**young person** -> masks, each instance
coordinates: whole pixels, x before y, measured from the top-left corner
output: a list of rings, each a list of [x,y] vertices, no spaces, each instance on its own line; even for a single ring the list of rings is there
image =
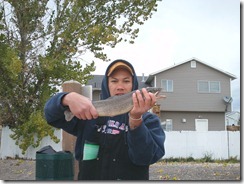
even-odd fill
[[[155,105],[156,99],[154,94],[147,92],[145,88],[142,89],[143,96],[138,89],[138,83],[136,74],[132,65],[127,61],[119,59],[112,62],[108,67],[102,82],[102,99],[106,99],[111,96],[120,95],[136,90],[132,97],[134,106],[130,112],[112,117],[98,117],[98,113],[89,99],[77,93],[73,92],[68,93],[62,92],[55,95],[48,100],[45,106],[45,116],[48,123],[54,127],[61,128],[65,131],[77,137],[75,149],[75,157],[79,162],[79,171],[78,180],[149,180],[149,166],[157,161],[164,156],[165,152],[164,148],[165,134],[160,125],[160,119],[154,114],[147,111]],[[68,109],[76,116],[69,122],[65,121],[64,111]]]

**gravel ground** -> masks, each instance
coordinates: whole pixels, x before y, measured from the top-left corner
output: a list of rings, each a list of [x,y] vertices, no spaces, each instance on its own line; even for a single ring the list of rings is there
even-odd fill
[[[241,172],[240,163],[231,164],[215,163],[187,163],[171,162],[167,163],[163,162],[158,162],[150,166],[150,180],[183,180],[199,180],[203,181],[216,180],[220,180],[225,181],[223,180],[234,181],[240,181],[241,179],[240,170]],[[35,160],[10,159],[5,160],[0,160],[0,179],[3,180],[35,180]]]
[[[152,165],[151,164],[150,171],[150,180],[185,180],[189,181],[191,180],[198,181],[196,180],[206,181],[217,180],[240,181],[241,179],[240,171],[241,171],[239,163],[232,164],[230,163],[197,163],[193,162],[187,163],[171,162],[167,163],[163,162],[159,162]]]

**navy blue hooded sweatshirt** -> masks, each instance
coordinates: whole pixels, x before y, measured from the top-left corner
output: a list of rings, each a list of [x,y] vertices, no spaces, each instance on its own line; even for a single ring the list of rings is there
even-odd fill
[[[149,180],[149,165],[154,163],[164,156],[165,152],[164,148],[165,134],[160,125],[160,119],[154,114],[147,112],[143,114],[143,121],[142,125],[133,130],[130,130],[128,124],[129,120],[128,113],[112,117],[102,117],[92,120],[81,120],[75,117],[69,122],[65,121],[64,111],[69,109],[61,104],[63,97],[68,93],[62,92],[56,94],[48,100],[45,106],[45,116],[48,123],[56,128],[60,128],[69,133],[77,137],[75,149],[75,158],[80,161],[80,166],[79,179],[90,180],[90,179],[101,180]],[[123,62],[131,68],[134,74],[133,77],[133,90],[138,89],[138,81],[133,66],[127,61],[119,59],[112,62],[108,67],[102,82],[102,90],[101,99],[107,99],[110,95],[108,87],[108,79],[107,74],[111,66],[118,61]],[[96,159],[90,160],[83,160],[84,143],[88,141],[94,143],[99,146],[99,151]]]

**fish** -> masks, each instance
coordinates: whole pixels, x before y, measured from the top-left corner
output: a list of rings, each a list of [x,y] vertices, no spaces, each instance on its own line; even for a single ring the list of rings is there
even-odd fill
[[[135,90],[128,93],[122,95],[118,95],[110,97],[104,100],[92,101],[93,106],[95,107],[98,113],[98,116],[107,116],[112,117],[114,116],[123,114],[128,112],[133,108],[133,104],[132,95],[136,90]],[[156,100],[167,97],[164,95],[159,95],[163,88],[149,87],[144,88],[149,92],[153,93],[156,96]],[[71,121],[74,116],[70,110],[69,109],[64,112],[64,113],[66,121]],[[142,90],[140,88],[140,90],[142,94]]]

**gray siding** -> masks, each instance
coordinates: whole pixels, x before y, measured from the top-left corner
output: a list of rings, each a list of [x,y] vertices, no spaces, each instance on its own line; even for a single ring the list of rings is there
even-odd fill
[[[215,70],[203,64],[197,62],[196,68],[191,68],[190,61],[181,65],[166,71],[156,74],[156,86],[161,86],[161,79],[173,80],[173,92],[163,92],[167,96],[165,100],[160,101],[162,111],[195,111],[220,112],[224,112],[226,107],[223,100],[223,96],[230,96],[231,92],[230,91],[230,78],[222,73],[218,72]],[[198,93],[197,85],[199,80],[216,81],[220,81],[221,93]],[[230,111],[230,105],[229,108]]]
[[[173,126],[173,130],[176,131],[195,131],[195,119],[200,119],[200,118],[204,119],[208,119],[208,130],[211,131],[221,131],[225,130],[225,114],[220,112],[213,113],[193,112],[161,112],[161,116],[160,118],[162,122],[165,121],[167,120],[165,119],[172,119]],[[182,122],[182,118],[186,119],[186,122],[184,123]]]

